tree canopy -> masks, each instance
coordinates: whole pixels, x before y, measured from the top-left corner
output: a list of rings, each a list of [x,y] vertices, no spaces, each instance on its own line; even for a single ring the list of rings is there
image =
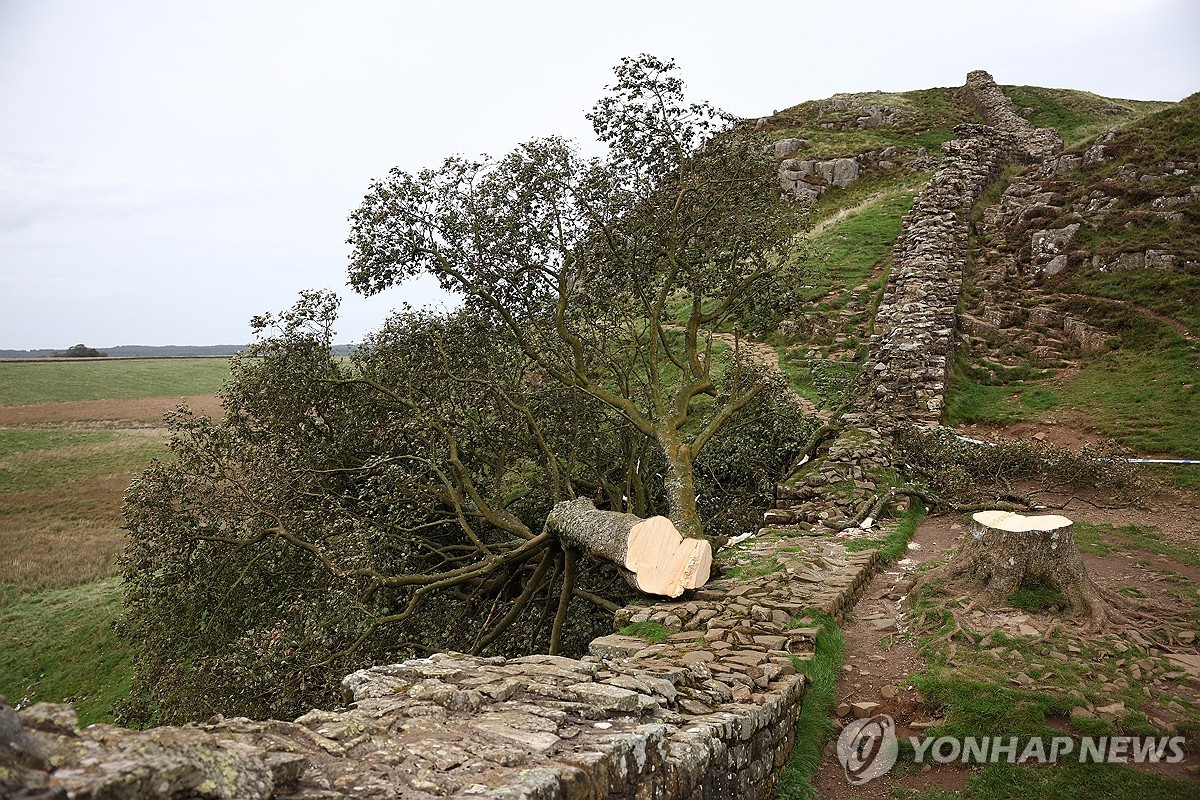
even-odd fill
[[[642,517],[663,512],[687,535],[715,537],[754,525],[766,496],[809,432],[788,392],[717,334],[753,324],[782,292],[797,212],[780,198],[763,142],[751,129],[703,104],[686,104],[673,64],[645,56],[621,61],[616,82],[589,115],[609,155],[585,159],[562,138],[537,139],[496,160],[455,158],[414,175],[395,170],[374,184],[351,220],[351,285],[372,294],[419,274],[432,274],[462,301],[450,314],[408,310],[395,314],[343,360],[331,352],[337,298],[307,291],[291,310],[254,319],[258,341],[235,360],[220,421],[180,411],[172,418],[174,461],[153,464],[129,489],[125,510],[132,538],[124,563],[128,610],[122,628],[135,647],[140,677],[125,717],[140,721],[191,718],[210,713],[285,714],[328,698],[347,669],[436,649],[498,653],[573,652],[610,625],[611,613],[631,592],[617,571],[559,539],[544,524],[555,504],[577,498]]]
[[[55,353],[53,357],[72,358],[100,358],[107,357],[107,354],[81,343],[73,346],[62,352]]]

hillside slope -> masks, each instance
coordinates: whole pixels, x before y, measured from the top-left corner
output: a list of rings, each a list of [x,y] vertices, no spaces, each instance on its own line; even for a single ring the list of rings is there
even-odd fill
[[[1140,453],[1200,457],[1200,394],[1195,390],[1200,366],[1200,94],[1178,103],[1111,128],[1026,173],[1011,172],[976,213],[974,248],[961,315],[963,334],[947,422],[1034,420],[1071,425],[1113,437]],[[1087,125],[1063,125],[1065,135]],[[1029,96],[1029,90],[1017,90],[1015,97]]]
[[[1053,424],[1079,430],[1084,438],[1112,437],[1141,454],[1200,456],[1200,397],[1195,388],[1200,365],[1200,183],[1199,96],[1172,103],[1110,99],[1082,91],[1006,85],[1002,90],[1031,124],[1059,131],[1068,148],[1054,161],[1029,167],[1010,167],[975,208],[969,267],[959,311],[960,340],[943,424]],[[940,164],[940,144],[955,137],[954,126],[983,122],[962,86],[897,93],[844,94],[787,108],[757,122],[773,138],[783,188],[812,207],[808,247],[809,279],[796,294],[802,302],[775,335],[786,371],[800,390],[829,406],[861,369],[881,288],[890,268],[891,246],[911,198]]]

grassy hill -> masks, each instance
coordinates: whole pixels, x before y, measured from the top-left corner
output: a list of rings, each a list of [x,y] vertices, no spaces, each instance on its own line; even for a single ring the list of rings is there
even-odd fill
[[[1200,180],[1200,95],[1172,104],[1109,101],[1079,92],[1008,87],[1012,100],[1034,107],[1033,121],[1059,126],[1070,146],[1053,172],[1009,173],[977,210],[972,262],[961,313],[981,323],[968,331],[960,351],[947,410],[947,422],[1009,423],[1021,420],[1069,425],[1114,438],[1137,453],[1200,458],[1200,275],[1200,195],[1193,189]],[[1034,249],[1037,238],[1047,232],[1065,238],[1063,262],[1055,272]],[[1075,336],[1063,328],[1067,319],[1075,320]],[[1194,476],[1179,474],[1184,483],[1198,483]]]

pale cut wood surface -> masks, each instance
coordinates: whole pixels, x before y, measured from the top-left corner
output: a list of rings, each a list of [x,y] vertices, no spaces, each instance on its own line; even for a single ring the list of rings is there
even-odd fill
[[[630,530],[627,544],[625,566],[636,574],[638,587],[648,593],[677,597],[686,589],[697,588],[707,582],[712,565],[712,551],[708,541],[701,539],[689,539],[682,537],[667,517],[657,516],[642,521]]]
[[[1070,526],[1074,523],[1064,516],[1056,515],[1026,516],[1018,513],[996,510],[988,510],[974,513],[973,520],[978,523],[987,527],[1012,532],[1049,531]]]
[[[557,504],[547,518],[546,528],[557,535],[565,544],[578,548],[619,568],[630,585],[646,593],[676,597],[686,590],[702,586],[709,579],[712,563],[712,549],[708,540],[683,537],[668,518],[659,516],[643,519],[631,514],[599,510],[585,497]]]

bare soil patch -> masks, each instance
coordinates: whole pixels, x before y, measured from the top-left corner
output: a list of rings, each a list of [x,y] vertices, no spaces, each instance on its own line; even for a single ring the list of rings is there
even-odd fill
[[[145,421],[161,421],[165,414],[176,409],[181,404],[187,405],[196,413],[217,417],[223,414],[219,400],[215,395],[194,395],[182,397],[160,397],[108,400],[76,401],[8,406],[0,406],[0,426],[20,426],[53,423],[110,420]]]
[[[1078,451],[1085,445],[1097,445],[1109,440],[1109,437],[1082,427],[1064,422],[1048,421],[1024,421],[1005,425],[994,425],[975,423],[957,426],[955,430],[961,435],[981,440],[995,443],[1014,440],[1030,440],[1045,441],[1056,446]]]
[[[845,662],[838,687],[839,703],[874,702],[880,705],[871,713],[888,715],[895,719],[898,737],[922,736],[924,728],[935,721],[925,710],[919,694],[908,688],[907,676],[924,668],[925,664],[910,639],[905,637],[904,600],[905,585],[920,563],[943,560],[962,530],[951,517],[928,518],[919,526],[910,543],[908,555],[873,578],[843,629],[846,643]],[[935,787],[958,791],[965,787],[967,772],[946,767],[905,775],[898,774],[900,766],[890,774],[860,786],[849,785],[836,754],[836,744],[834,740],[825,749],[814,783],[820,798],[875,800],[894,800],[893,786],[924,791]],[[852,712],[834,722],[837,729],[855,718]]]

